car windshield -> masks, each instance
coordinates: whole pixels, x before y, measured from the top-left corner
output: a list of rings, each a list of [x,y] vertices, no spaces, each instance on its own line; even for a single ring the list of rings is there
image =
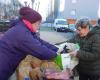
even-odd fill
[[[57,24],[59,24],[66,25],[67,23],[67,21],[58,21]]]

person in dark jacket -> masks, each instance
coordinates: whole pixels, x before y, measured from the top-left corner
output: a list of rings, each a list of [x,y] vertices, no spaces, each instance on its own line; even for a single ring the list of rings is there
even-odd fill
[[[100,27],[96,26],[95,27],[91,27],[91,24],[89,20],[90,19],[84,18],[79,20],[76,22],[76,27],[78,35],[76,35],[72,40],[71,38],[70,42],[77,43],[79,44],[80,48],[80,49],[78,52],[77,50],[73,52],[70,53],[72,57],[73,56],[76,56],[79,60],[78,68],[79,74],[79,80],[100,80]]]
[[[100,17],[97,21],[97,24],[100,28]]]
[[[4,36],[0,39],[0,80],[8,80],[8,79],[13,73],[20,62],[20,61],[26,57],[26,55],[30,54],[31,55],[36,57],[42,60],[47,60],[55,58],[57,56],[57,52],[59,49],[55,46],[41,39],[40,38],[36,33],[38,29],[41,22],[42,18],[40,14],[34,10],[28,7],[23,7],[19,10],[20,18],[14,21],[14,23],[12,23],[12,27],[6,32],[5,32]]]

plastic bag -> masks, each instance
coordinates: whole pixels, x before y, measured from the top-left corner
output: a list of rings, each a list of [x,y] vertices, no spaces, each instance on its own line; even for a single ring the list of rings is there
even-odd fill
[[[55,59],[55,62],[62,70],[68,68],[72,70],[78,63],[78,59],[75,57],[71,57],[69,53],[75,50],[79,50],[79,48],[80,48],[78,44],[70,43],[65,43],[58,46],[62,47],[63,47],[65,45],[67,46],[63,49],[66,49],[66,47],[68,51],[64,50],[66,51],[62,51],[64,52],[60,54],[60,52]],[[63,46],[62,46],[62,45],[63,45]]]

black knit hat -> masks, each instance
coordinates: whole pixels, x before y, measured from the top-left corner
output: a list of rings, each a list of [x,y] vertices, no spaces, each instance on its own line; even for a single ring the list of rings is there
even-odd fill
[[[42,19],[41,15],[36,11],[31,8],[27,7],[22,7],[19,11],[20,17],[23,19],[25,19],[32,23],[34,23],[38,21],[41,21]]]

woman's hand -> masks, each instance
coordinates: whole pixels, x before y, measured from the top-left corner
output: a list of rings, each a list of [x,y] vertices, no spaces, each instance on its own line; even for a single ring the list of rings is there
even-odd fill
[[[78,50],[74,50],[76,51],[73,51],[69,53],[72,57],[76,57],[78,53]]]

